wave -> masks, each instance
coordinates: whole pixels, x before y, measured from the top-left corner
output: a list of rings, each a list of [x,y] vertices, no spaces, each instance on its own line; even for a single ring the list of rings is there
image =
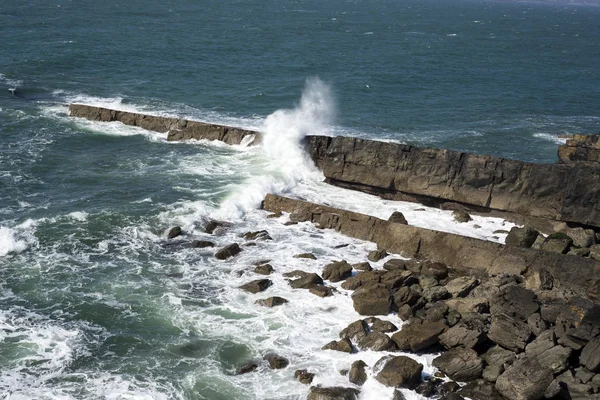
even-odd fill
[[[561,145],[565,144],[568,139],[564,137],[560,137],[556,135],[547,133],[535,133],[531,136],[537,138],[553,142],[554,143]]]

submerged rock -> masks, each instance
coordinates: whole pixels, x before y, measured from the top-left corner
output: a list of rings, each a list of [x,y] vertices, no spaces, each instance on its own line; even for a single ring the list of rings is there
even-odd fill
[[[168,239],[171,239],[179,236],[182,235],[182,229],[180,226],[176,226],[172,228],[171,228],[167,235]]]
[[[264,299],[258,300],[257,299],[256,304],[267,307],[273,307],[281,305],[282,305],[289,302],[284,298],[276,296],[275,296]]]
[[[215,257],[218,259],[223,260],[230,258],[240,253],[242,250],[237,243],[233,243],[223,248],[222,248],[215,253]]]
[[[272,285],[272,281],[268,279],[258,279],[260,280],[255,280],[247,283],[239,287],[243,290],[253,294],[261,292],[265,290]]]

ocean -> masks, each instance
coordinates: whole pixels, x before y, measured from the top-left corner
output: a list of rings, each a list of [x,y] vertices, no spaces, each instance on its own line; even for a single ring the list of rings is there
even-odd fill
[[[168,1],[5,0],[0,7],[0,326],[0,399],[304,399],[309,388],[294,379],[294,370],[303,369],[316,373],[314,384],[349,386],[348,378],[338,373],[359,358],[372,367],[382,354],[368,351],[349,355],[319,349],[359,317],[346,290],[324,299],[288,286],[282,273],[300,269],[317,273],[330,261],[362,262],[375,245],[317,229],[309,223],[286,226],[287,216],[268,218],[258,205],[270,191],[387,218],[394,210],[402,211],[410,224],[501,242],[511,222],[475,216],[471,224],[454,223],[450,212],[375,197],[328,186],[299,145],[306,134],[345,135],[487,154],[542,163],[556,162],[556,150],[566,134],[600,132],[600,6],[473,0],[374,0]],[[67,104],[76,102],[151,114],[183,117],[259,130],[266,136],[260,147],[231,146],[209,142],[169,143],[164,135],[114,123],[99,123],[68,117]],[[252,265],[267,258],[274,267],[273,286],[261,294],[247,294],[237,287],[256,277]],[[270,371],[263,363],[254,373],[235,375],[237,368],[272,351],[291,360],[288,368]],[[215,260],[213,248],[190,248],[192,240],[212,240],[220,247],[236,241],[244,250],[232,260]],[[362,390],[361,399],[390,399],[393,392],[370,377]],[[266,229],[274,240],[248,245],[242,233]],[[289,299],[286,305],[269,309],[255,304],[256,300],[276,295]],[[204,225],[215,218],[232,224],[212,235],[204,232]],[[424,374],[433,374],[432,355],[410,355],[425,364]],[[178,224],[186,234],[168,241],[167,231]],[[314,254],[318,260],[293,258],[306,251]],[[407,399],[420,399],[415,392],[405,391]],[[385,317],[401,326],[397,315]]]

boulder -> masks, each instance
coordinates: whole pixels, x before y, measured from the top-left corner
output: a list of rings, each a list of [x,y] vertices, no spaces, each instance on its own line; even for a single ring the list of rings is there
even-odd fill
[[[272,240],[272,238],[266,230],[260,230],[262,231],[247,232],[243,234],[243,238],[247,240]]]
[[[560,374],[567,369],[569,357],[570,357],[573,350],[556,344],[553,330],[548,330],[543,332],[533,341],[526,346],[525,352],[528,357],[537,361],[543,366],[551,369],[554,375]]]
[[[352,275],[352,266],[345,261],[339,261],[328,264],[324,268],[322,274],[322,278],[328,280],[332,282],[338,282],[344,280],[348,278]]]
[[[354,309],[361,315],[387,315],[391,311],[392,299],[389,291],[385,286],[378,284],[374,285],[370,285],[361,287],[353,293],[352,297]]]
[[[339,387],[326,387],[312,386],[306,400],[357,400],[360,392],[359,390],[353,388]]]
[[[483,369],[483,363],[482,359],[478,357],[477,352],[471,349],[457,348],[453,348],[433,360],[432,364],[441,371],[452,379],[461,382],[470,381],[481,377]]]
[[[403,356],[389,358],[381,370],[377,375],[376,380],[385,385],[391,387],[413,389],[421,382],[421,374],[424,366],[411,358]]]
[[[573,240],[567,235],[563,233],[555,233],[548,236],[544,241],[541,246],[541,250],[562,254],[566,254],[570,248],[573,244]]]
[[[372,332],[358,342],[358,348],[361,350],[384,351],[392,351],[396,350],[396,344],[389,336],[384,333],[380,332]]]
[[[302,259],[309,259],[316,260],[317,258],[314,254],[310,253],[303,253],[292,256],[295,258]]]
[[[323,281],[321,277],[315,273],[311,273],[304,276],[289,282],[290,286],[295,289],[309,289],[316,285],[322,285]]]
[[[486,332],[487,328],[481,320],[477,319],[472,319],[466,320],[460,322],[439,336],[439,341],[445,348],[449,349],[455,347],[473,348],[487,339]]]
[[[600,244],[595,244],[590,247],[590,252],[589,257],[596,260],[600,260]]]
[[[427,303],[424,309],[418,310],[417,314],[422,318],[424,322],[434,322],[443,321],[449,309],[447,305],[443,302],[437,302],[433,303]],[[419,315],[422,314],[422,317]]]
[[[394,291],[393,300],[394,304],[396,308],[400,308],[401,306],[405,305],[413,306],[421,297],[417,292],[412,289],[408,287],[402,287],[395,292]]]
[[[202,240],[196,240],[192,242],[191,247],[194,248],[201,248],[214,247],[215,245],[215,243],[210,241]]]
[[[396,332],[391,338],[402,352],[408,350],[415,352],[426,349],[439,342],[439,337],[447,328],[447,326],[441,322],[424,322],[417,319],[403,326],[400,331]]]
[[[314,378],[315,374],[309,372],[305,369],[295,370],[294,376],[297,380],[304,384],[311,384]]]
[[[384,249],[380,249],[382,250],[376,250],[369,253],[367,257],[369,261],[376,262],[388,256],[388,252]]]
[[[264,299],[256,300],[256,304],[267,307],[273,307],[277,306],[282,305],[288,302],[289,301],[284,298],[276,296],[275,296]]]
[[[468,297],[470,298],[461,298],[445,300],[445,304],[449,307],[449,309],[457,312],[461,314],[472,313],[487,313],[489,310],[489,306],[488,299],[481,297],[474,298]]]
[[[452,214],[454,218],[454,220],[460,223],[464,223],[468,222],[472,220],[471,216],[465,211],[461,210],[454,210]]]
[[[372,269],[372,268],[369,262],[362,262],[360,263],[352,264],[353,269],[355,269],[361,271],[371,271]]]
[[[383,272],[381,276],[380,283],[385,286],[390,290],[394,290],[403,286],[411,286],[414,284],[418,283],[418,280],[411,271],[394,270],[392,271],[387,271]]]
[[[254,272],[258,274],[267,275],[271,274],[274,270],[272,266],[269,264],[262,264],[255,267]]]
[[[539,234],[539,232],[533,228],[527,227],[520,228],[515,226],[510,231],[506,238],[505,243],[507,245],[521,247],[526,248],[530,248],[535,242]]]
[[[548,329],[548,324],[542,319],[540,314],[539,313],[535,313],[531,315],[527,318],[527,323],[533,334],[537,336],[538,335],[542,332]]]
[[[231,224],[227,222],[222,221],[210,220],[205,226],[204,230],[206,233],[213,234],[218,228],[227,227],[231,226]]]
[[[264,360],[268,362],[270,368],[273,369],[282,369],[288,366],[289,364],[289,360],[284,357],[274,354],[268,354],[263,357]]]
[[[368,324],[371,324],[370,328],[372,332],[380,332],[385,333],[394,332],[398,330],[397,326],[392,323],[392,322],[373,317],[364,321]]]
[[[167,235],[168,239],[171,239],[179,236],[182,235],[182,229],[180,226],[176,226],[172,228],[171,228]]]
[[[349,381],[356,385],[361,386],[365,383],[367,379],[367,375],[365,369],[367,366],[365,362],[361,360],[356,360],[358,361],[353,362],[350,369],[349,374]]]
[[[591,229],[586,229],[579,227],[575,228],[568,228],[563,232],[570,237],[573,241],[573,245],[580,248],[587,248],[591,246],[596,243],[595,232]]]
[[[321,285],[314,285],[309,288],[309,292],[317,296],[322,297],[328,297],[333,296],[333,292],[332,288],[327,286]]]
[[[600,372],[600,336],[597,336],[586,344],[582,351],[580,358],[581,364],[585,366],[589,370],[597,373]]]
[[[498,294],[494,296],[490,302],[490,312],[492,315],[499,314],[506,314],[506,315],[518,318],[523,321],[527,321],[528,318],[539,310],[539,304],[537,300],[537,296],[531,291],[515,285],[511,285],[501,289]]]
[[[505,314],[498,314],[492,316],[491,324],[488,335],[489,339],[507,349],[517,352],[523,351],[531,336],[531,331],[527,324],[516,318],[511,317]]]
[[[467,276],[463,276],[454,279],[447,283],[445,287],[453,298],[461,297],[465,297],[479,284],[479,280],[473,277]]]
[[[401,224],[408,225],[408,223],[406,219],[402,213],[398,211],[394,211],[390,216],[388,219],[388,222]]]
[[[351,353],[355,350],[354,349],[349,339],[345,338],[342,339],[338,341],[332,341],[322,347],[322,350],[333,350],[347,353]]]
[[[255,371],[258,367],[258,363],[254,361],[251,361],[243,365],[236,371],[235,375],[240,375],[248,373]]]
[[[572,348],[578,350],[585,346],[587,342],[600,335],[600,306],[588,300],[579,298],[575,298],[568,303],[562,306],[556,318],[555,334],[559,338],[558,343]]]
[[[399,270],[407,270],[406,264],[410,262],[409,260],[399,259],[391,259],[387,261],[383,264],[383,269],[388,271]]]
[[[222,248],[215,253],[215,257],[220,260],[224,260],[232,257],[240,253],[242,250],[237,243],[233,243],[229,245],[228,245],[223,248]]]
[[[482,380],[477,380],[468,383],[460,389],[457,393],[468,398],[472,400],[505,400],[498,392],[495,388],[494,385]]]
[[[272,281],[268,279],[258,279],[260,280],[255,280],[247,283],[239,287],[243,290],[253,294],[261,292],[265,290],[272,285]]]
[[[368,327],[364,320],[357,320],[349,325],[340,332],[339,337],[342,338],[346,338],[357,342],[361,340],[367,336],[368,332]]]
[[[510,367],[497,379],[495,387],[504,397],[513,400],[538,400],[543,398],[548,387],[553,380],[553,375],[551,369],[543,366],[531,358],[526,357],[518,360]]]
[[[437,262],[425,261],[421,266],[420,273],[423,275],[432,276],[439,280],[447,277],[449,272],[449,268],[445,264]]]
[[[342,283],[341,287],[347,290],[355,290],[362,286],[370,284],[375,284],[379,283],[384,272],[379,270],[373,271],[366,271],[360,272],[354,276],[348,278]]]

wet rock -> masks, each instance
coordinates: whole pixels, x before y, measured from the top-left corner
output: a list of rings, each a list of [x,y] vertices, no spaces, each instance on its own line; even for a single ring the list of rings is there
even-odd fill
[[[372,332],[380,332],[385,333],[394,332],[398,330],[397,326],[392,323],[392,322],[373,317],[372,318],[365,321],[367,323],[371,323],[371,327],[370,328]]]
[[[478,357],[477,352],[471,349],[457,348],[453,348],[433,360],[433,365],[452,379],[461,382],[469,381],[481,377],[483,369],[483,363],[482,359]]]
[[[354,350],[352,344],[349,339],[345,338],[342,339],[338,341],[332,341],[326,344],[326,345],[322,347],[322,350],[333,350],[348,353],[352,353]]]
[[[473,277],[467,276],[456,278],[446,284],[446,288],[453,298],[461,297],[465,297],[479,284],[479,280]]]
[[[315,285],[309,288],[309,292],[317,296],[322,297],[328,297],[333,296],[333,292],[332,288],[327,286],[321,285]]]
[[[523,351],[531,335],[531,331],[527,324],[516,318],[510,317],[505,314],[492,315],[491,324],[488,335],[489,339],[507,349],[517,352]]]
[[[392,301],[389,291],[385,286],[378,284],[374,285],[370,285],[361,287],[353,293],[352,297],[354,309],[361,315],[387,315],[391,311]]]
[[[544,241],[541,246],[541,250],[562,254],[566,254],[570,248],[573,244],[573,240],[567,235],[563,233],[555,233],[548,236]]]
[[[434,378],[432,379],[426,380],[422,382],[415,388],[415,392],[423,396],[428,398],[432,396],[436,393],[437,386],[441,383],[441,380]]]
[[[339,387],[326,387],[312,386],[306,400],[357,400],[360,392],[359,390],[353,388]]]
[[[397,223],[401,224],[408,225],[408,223],[404,216],[401,212],[397,211],[394,211],[390,216],[388,219],[388,222]]]
[[[588,342],[583,349],[581,354],[580,359],[581,364],[591,371],[596,372],[600,372],[600,336],[597,337]]]
[[[408,350],[415,352],[426,349],[439,342],[439,336],[447,329],[446,325],[440,322],[424,322],[420,320],[415,320],[410,323],[403,326],[401,330],[395,333],[391,338],[402,352]]]
[[[399,390],[395,389],[393,393],[392,400],[406,400],[406,398],[403,393]]]
[[[369,334],[364,338],[358,342],[358,348],[361,350],[384,351],[392,351],[396,350],[396,345],[389,336],[384,333],[378,332],[374,332]]]
[[[247,240],[272,240],[272,238],[266,230],[260,230],[262,231],[248,232],[247,232],[243,234],[243,238]]]
[[[215,243],[210,241],[202,240],[196,240],[192,242],[191,247],[194,248],[201,248],[214,247],[215,245]]]
[[[465,211],[461,210],[454,210],[452,214],[455,221],[460,223],[464,223],[468,222],[472,220],[471,216]]]
[[[258,362],[257,364],[254,360],[243,365],[236,371],[236,375],[246,374],[247,373],[255,371],[258,367]]]
[[[365,362],[361,360],[356,360],[358,361],[353,362],[350,369],[349,374],[349,381],[354,384],[361,386],[366,382],[367,376],[365,370],[366,366],[367,366]]]
[[[440,343],[447,349],[455,347],[473,348],[484,341],[487,338],[486,333],[486,326],[480,319],[472,319],[460,322],[439,336]]]
[[[504,314],[521,319],[523,321],[527,321],[528,318],[539,310],[539,304],[536,295],[531,291],[515,285],[516,286],[508,286],[502,289],[490,302],[490,311],[492,315],[499,314]]]
[[[314,254],[310,253],[303,253],[292,256],[295,258],[302,259],[309,259],[316,260],[317,258]]]
[[[264,360],[268,362],[270,368],[273,369],[282,369],[288,366],[289,364],[289,360],[284,357],[274,354],[268,354],[263,357]]]
[[[204,229],[206,233],[212,234],[219,228],[223,228],[231,226],[231,224],[227,222],[221,221],[212,220],[207,223]]]
[[[543,366],[531,358],[526,357],[518,360],[501,375],[497,380],[495,386],[499,393],[508,399],[521,400],[538,400],[543,398],[546,390],[554,378],[551,369]]]
[[[272,285],[272,281],[268,279],[258,279],[260,280],[255,280],[247,283],[239,287],[241,289],[247,292],[255,294],[261,292],[265,290]]]
[[[323,279],[329,280],[332,282],[338,282],[344,280],[348,278],[352,275],[352,266],[345,261],[341,261],[335,262],[329,264],[324,267],[322,274]]]
[[[361,271],[372,271],[372,268],[369,262],[361,262],[363,263],[352,264],[353,269],[355,269]]]
[[[527,227],[520,228],[515,226],[510,231],[506,238],[505,243],[507,245],[521,247],[526,248],[530,248],[535,242],[539,234],[539,232],[533,228]]]
[[[262,264],[255,267],[254,272],[258,274],[267,275],[271,274],[274,270],[272,266],[269,264]]]
[[[297,380],[304,384],[308,385],[311,384],[314,378],[315,374],[309,372],[305,369],[295,370],[294,376]]]
[[[275,296],[264,299],[256,300],[256,304],[267,307],[273,307],[281,305],[282,305],[289,302],[284,298],[276,296]]]
[[[411,358],[404,356],[390,357],[376,377],[377,381],[389,387],[395,387],[413,389],[420,383],[423,366]]]
[[[220,260],[224,260],[232,257],[240,253],[242,250],[237,243],[233,243],[219,250],[215,253],[215,257]]]
[[[363,339],[367,336],[368,332],[368,327],[364,320],[357,320],[349,325],[345,328],[339,334],[340,338],[346,338],[357,342]]]
[[[172,239],[181,235],[182,235],[182,230],[180,226],[176,226],[172,228],[171,228],[167,235],[168,239]]]
[[[354,276],[346,279],[342,284],[341,287],[347,290],[355,290],[362,286],[379,283],[384,272],[377,270],[373,271],[366,271],[360,272]]]
[[[388,256],[388,254],[386,250],[382,249],[380,250],[376,250],[369,253],[367,258],[368,258],[369,261],[376,262]]]
[[[453,381],[446,381],[448,382],[444,382],[437,388],[436,393],[437,394],[443,397],[456,392],[460,389],[460,385]],[[446,399],[449,400],[451,399]]]
[[[315,273],[311,273],[304,276],[289,282],[290,286],[295,289],[309,289],[316,285],[322,285],[323,281],[321,277]]]

